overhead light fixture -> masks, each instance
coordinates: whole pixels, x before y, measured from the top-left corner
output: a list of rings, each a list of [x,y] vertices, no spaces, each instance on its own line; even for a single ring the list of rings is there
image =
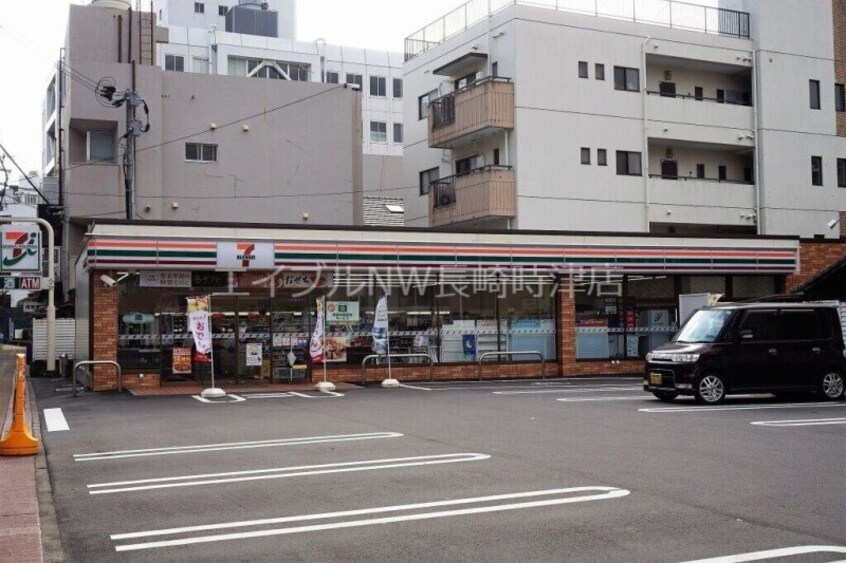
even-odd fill
[[[840,223],[840,219],[833,219],[827,223],[828,229],[832,230]]]

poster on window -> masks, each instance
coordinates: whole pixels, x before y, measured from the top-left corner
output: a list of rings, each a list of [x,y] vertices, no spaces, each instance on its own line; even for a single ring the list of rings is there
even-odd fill
[[[251,367],[261,367],[263,362],[262,343],[246,343],[246,366]]]
[[[174,347],[172,353],[172,374],[192,374],[192,355],[190,347]]]
[[[326,363],[343,363],[347,362],[347,351],[349,347],[349,338],[344,336],[326,336],[325,341],[325,348],[324,355]]]

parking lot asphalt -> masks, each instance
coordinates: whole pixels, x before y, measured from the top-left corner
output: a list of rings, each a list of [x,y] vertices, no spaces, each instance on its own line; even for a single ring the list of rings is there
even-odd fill
[[[829,561],[846,559],[846,468],[846,402],[828,403],[799,398],[789,402],[768,396],[731,398],[717,410],[682,399],[668,405],[643,392],[637,379],[490,383],[414,384],[395,390],[357,389],[325,397],[316,393],[238,394],[225,403],[203,403],[191,397],[144,397],[87,393],[75,399],[48,380],[35,381],[40,415],[52,408],[42,426],[63,544],[71,561],[613,561],[690,561],[778,549],[791,561]]]

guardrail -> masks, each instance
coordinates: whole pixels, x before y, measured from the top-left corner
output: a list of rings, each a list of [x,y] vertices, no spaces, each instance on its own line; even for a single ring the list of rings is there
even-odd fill
[[[366,385],[367,382],[366,377],[366,370],[368,360],[373,360],[381,358],[419,358],[428,360],[430,376],[430,381],[434,381],[434,360],[427,354],[418,353],[414,354],[401,354],[381,355],[370,355],[365,357],[362,361],[362,384]],[[403,367],[407,366],[406,363]]]
[[[545,380],[545,357],[541,352],[535,351],[520,351],[518,352],[486,352],[481,355],[478,361],[478,380],[482,382],[482,368],[484,359],[488,357],[492,357],[507,356],[511,357],[521,355],[525,355],[538,356],[541,361],[541,378]]]
[[[118,390],[120,393],[123,389],[122,382],[122,370],[120,365],[114,361],[107,361],[80,361],[75,364],[72,375],[73,397],[77,397],[78,394],[77,389],[77,374],[80,367],[84,366],[107,365],[111,365],[117,368]]]

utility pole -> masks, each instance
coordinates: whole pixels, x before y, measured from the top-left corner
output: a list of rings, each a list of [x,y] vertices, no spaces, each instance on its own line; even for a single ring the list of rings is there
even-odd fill
[[[126,126],[126,133],[125,137],[126,145],[123,159],[125,186],[125,194],[126,220],[133,220],[135,216],[134,204],[136,157],[136,138],[146,131],[145,127],[136,117],[136,109],[144,103],[135,90],[126,90],[125,94]]]

